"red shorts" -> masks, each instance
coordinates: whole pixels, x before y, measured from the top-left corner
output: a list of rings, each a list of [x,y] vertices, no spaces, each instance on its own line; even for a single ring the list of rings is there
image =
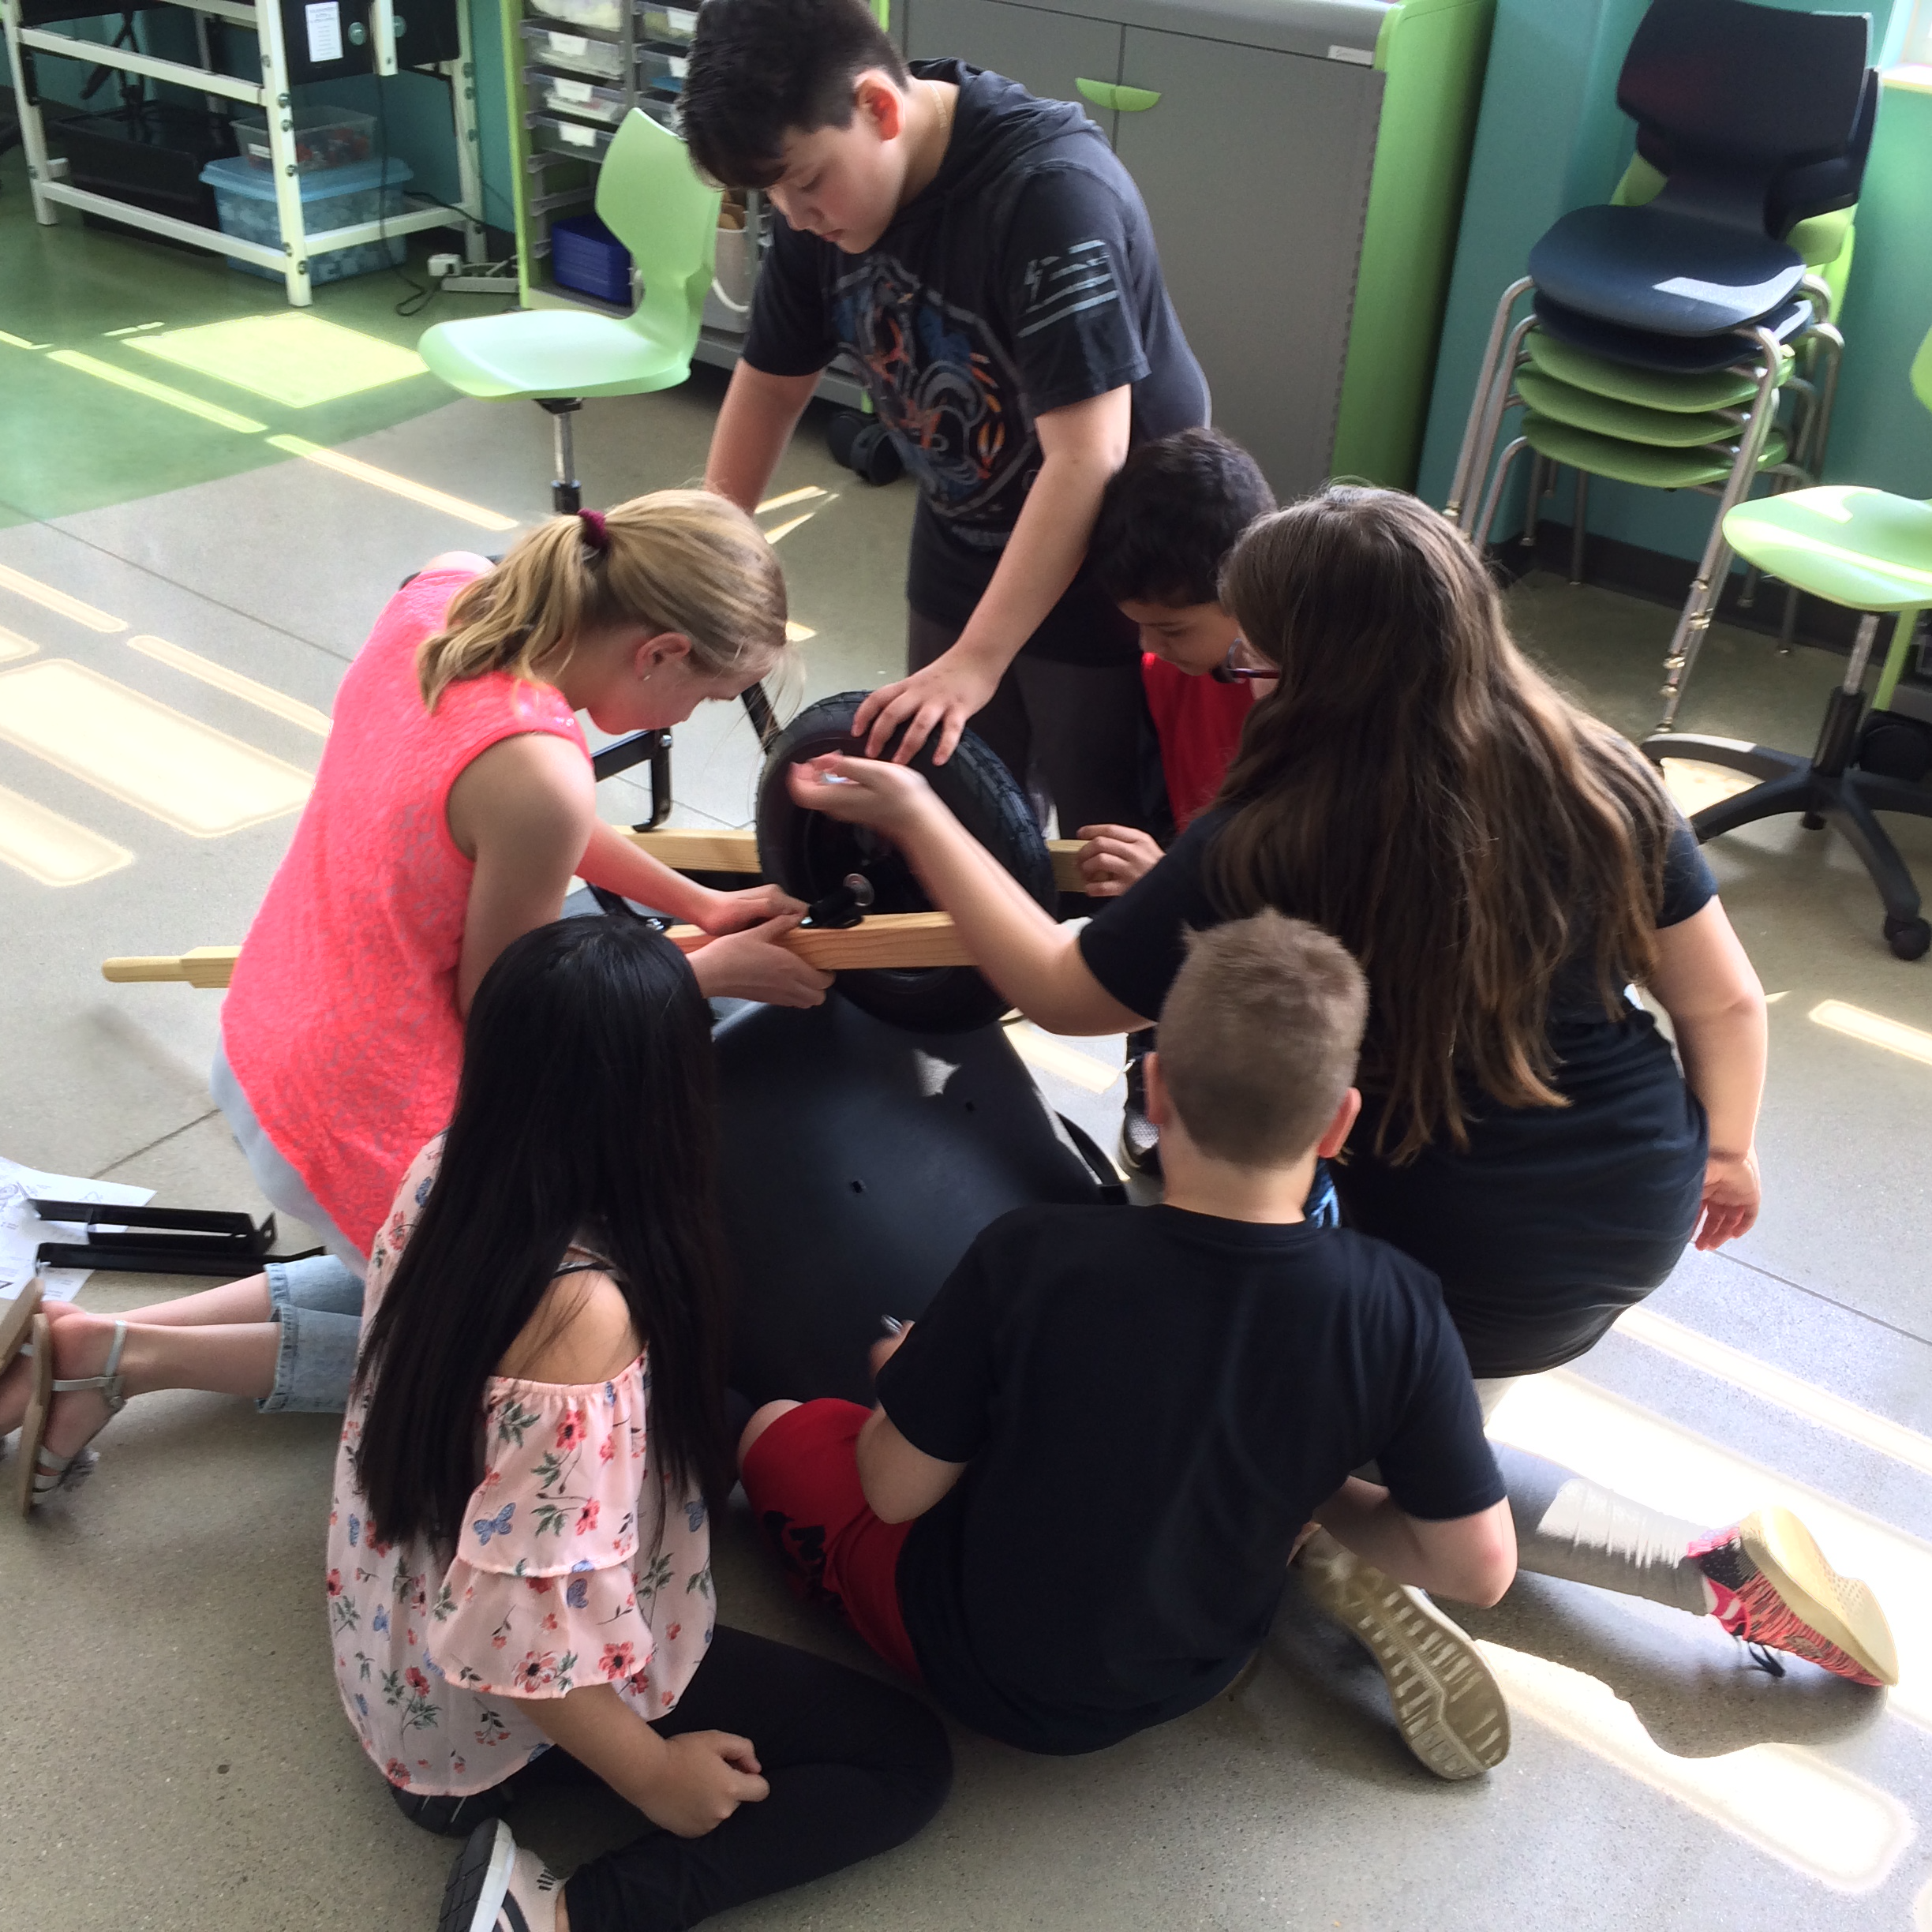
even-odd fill
[[[852,1402],[827,1398],[809,1402],[781,1416],[760,1436],[744,1460],[741,1477],[754,1515],[781,1559],[795,1590],[805,1601],[828,1603],[878,1654],[915,1682],[921,1675],[901,1618],[896,1583],[897,1558],[912,1525],[882,1522],[865,1501],[856,1466],[855,1443],[871,1411]]]

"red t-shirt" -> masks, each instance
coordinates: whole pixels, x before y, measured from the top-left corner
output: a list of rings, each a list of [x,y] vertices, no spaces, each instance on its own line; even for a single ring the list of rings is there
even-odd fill
[[[1253,687],[1249,680],[1224,683],[1208,675],[1188,674],[1151,653],[1142,654],[1143,685],[1157,734],[1163,768],[1177,832],[1181,830],[1214,800],[1238,745],[1241,730],[1253,702]]]

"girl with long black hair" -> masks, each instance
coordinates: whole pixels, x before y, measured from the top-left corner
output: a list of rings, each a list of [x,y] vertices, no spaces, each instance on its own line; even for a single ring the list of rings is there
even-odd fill
[[[724,1411],[725,1318],[713,1200],[713,1078],[706,1008],[687,964],[667,942],[632,923],[586,919],[544,926],[509,945],[483,979],[470,1013],[455,1118],[411,1166],[372,1249],[361,1355],[337,1460],[327,1582],[333,1653],[345,1710],[406,1813],[433,1830],[470,1833],[445,1894],[444,1932],[671,1928],[841,1866],[909,1837],[938,1808],[950,1779],[948,1746],[935,1720],[910,1698],[841,1668],[714,1623],[707,1517],[732,1481]],[[600,1779],[662,1829],[586,1865],[565,1885],[515,1843],[500,1814],[532,1782]]]

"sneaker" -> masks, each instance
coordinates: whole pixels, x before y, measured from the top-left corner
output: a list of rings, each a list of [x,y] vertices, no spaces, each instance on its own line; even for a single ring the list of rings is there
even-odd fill
[[[1851,1681],[1872,1687],[1896,1686],[1900,1679],[1895,1644],[1885,1615],[1866,1583],[1837,1574],[1800,1521],[1788,1509],[1775,1507],[1755,1511],[1739,1523],[1691,1543],[1687,1553],[1709,1580],[1718,1599],[1713,1613],[1728,1632],[1747,1644],[1795,1654]]]
[[[1146,1118],[1144,1056],[1152,1040],[1151,1029],[1129,1035],[1125,1074],[1126,1091],[1119,1147],[1120,1163],[1131,1173],[1156,1180],[1162,1177],[1158,1129]]]
[[[499,1818],[477,1825],[459,1853],[447,1881],[436,1932],[555,1932],[556,1903],[564,1883],[531,1852],[518,1848],[507,1824]]]
[[[1503,1761],[1510,1746],[1508,1711],[1499,1686],[1470,1638],[1417,1589],[1398,1584],[1318,1529],[1309,1540],[1297,1560],[1307,1593],[1367,1647],[1384,1673],[1399,1732],[1406,1745],[1428,1769],[1442,1779],[1455,1780],[1477,1777]]]

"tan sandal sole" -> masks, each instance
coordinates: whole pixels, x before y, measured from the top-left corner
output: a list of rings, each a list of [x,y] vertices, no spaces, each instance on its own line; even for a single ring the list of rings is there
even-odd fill
[[[1508,1709],[1499,1686],[1470,1638],[1420,1592],[1396,1583],[1372,1566],[1357,1560],[1348,1570],[1324,1559],[1302,1566],[1308,1593],[1368,1648],[1384,1674],[1399,1732],[1412,1752],[1436,1776],[1451,1781],[1480,1776],[1504,1760],[1511,1743]]]
[[[43,1297],[43,1283],[36,1275],[9,1301],[0,1304],[0,1371],[13,1361],[29,1331],[34,1316],[39,1311]]]
[[[37,1503],[34,1481],[52,1399],[53,1365],[51,1325],[45,1316],[36,1310],[32,1316],[32,1381],[28,1407],[23,1417],[18,1445],[17,1498],[21,1515],[30,1518]]]
[[[1738,1533],[1747,1555],[1802,1620],[1888,1686],[1900,1682],[1895,1642],[1884,1612],[1866,1582],[1842,1576],[1833,1569],[1803,1522],[1789,1509],[1773,1505],[1754,1512],[1740,1523]]]

